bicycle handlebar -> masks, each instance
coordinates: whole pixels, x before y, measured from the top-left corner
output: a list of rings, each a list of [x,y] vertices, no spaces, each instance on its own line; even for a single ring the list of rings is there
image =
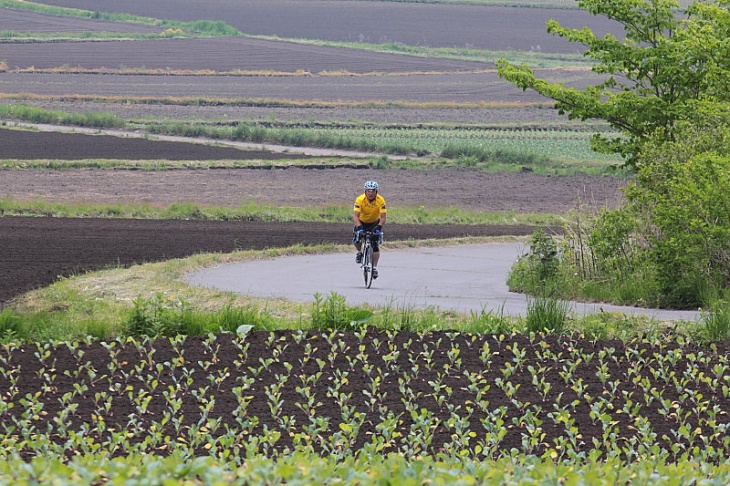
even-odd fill
[[[357,232],[358,239],[364,239],[367,241],[374,241],[375,238],[380,242],[383,236],[383,231],[365,231],[361,230]]]

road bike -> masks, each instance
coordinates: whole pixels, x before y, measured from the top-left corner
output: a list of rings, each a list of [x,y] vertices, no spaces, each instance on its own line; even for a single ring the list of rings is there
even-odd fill
[[[359,236],[364,239],[362,251],[363,255],[361,267],[363,274],[365,283],[365,287],[369,289],[371,286],[373,278],[373,256],[374,252],[373,245],[373,239],[379,242],[382,242],[382,231],[373,232],[367,231]]]

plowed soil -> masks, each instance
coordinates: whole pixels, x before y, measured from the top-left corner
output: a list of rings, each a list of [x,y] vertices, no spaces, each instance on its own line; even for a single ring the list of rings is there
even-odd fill
[[[433,47],[467,47],[497,51],[513,50],[570,53],[582,52],[579,46],[547,33],[545,23],[553,17],[571,29],[588,26],[600,37],[609,32],[621,34],[618,24],[577,9],[525,8],[494,6],[456,5],[397,2],[366,1],[290,0],[247,0],[243,2],[232,2],[228,0],[157,0],[153,2],[142,0],[42,0],[37,3],[106,12],[120,12],[160,19],[191,21],[203,19],[224,21],[245,34],[276,36],[281,38],[312,39],[347,42],[382,43],[397,43]]]
[[[130,343],[107,347],[97,343],[83,344],[73,351],[61,344],[44,359],[33,345],[1,352],[7,374],[17,377],[20,369],[24,378],[15,383],[0,375],[0,386],[5,402],[16,405],[3,411],[3,421],[33,425],[62,449],[70,430],[100,445],[112,455],[122,455],[161,431],[163,439],[147,443],[146,453],[165,455],[178,448],[206,457],[245,456],[248,441],[258,441],[260,454],[284,453],[298,442],[311,445],[316,450],[348,455],[386,436],[381,453],[448,453],[475,458],[521,453],[541,455],[551,450],[559,460],[569,453],[587,453],[595,449],[605,451],[620,444],[661,448],[722,447],[728,432],[714,432],[725,424],[730,405],[706,380],[687,381],[682,392],[653,377],[665,371],[662,353],[703,357],[692,369],[681,358],[671,366],[672,376],[713,376],[713,366],[722,367],[729,350],[722,343],[712,352],[688,345],[681,348],[656,341],[650,343],[599,342],[550,336],[533,340],[524,335],[501,336],[448,333],[387,332],[369,329],[359,337],[353,332],[253,332],[242,341],[225,334],[206,346],[200,337],[178,342],[164,339],[137,346]],[[693,439],[674,439],[678,426],[673,413],[662,414],[662,403],[675,404],[689,414],[691,405],[684,397],[690,392],[703,397],[693,421]],[[19,402],[30,396],[43,412],[34,419]],[[601,419],[594,418],[592,397],[604,398],[613,408],[602,407]],[[662,400],[648,400],[630,378],[660,394]],[[18,441],[18,452],[31,459],[30,441]],[[229,430],[236,431],[227,443],[216,441]],[[75,409],[69,414],[63,401],[70,396]],[[84,452],[70,447],[64,451],[69,457]],[[596,356],[603,351],[611,354],[599,364]],[[632,420],[625,419],[624,405],[631,410]]]

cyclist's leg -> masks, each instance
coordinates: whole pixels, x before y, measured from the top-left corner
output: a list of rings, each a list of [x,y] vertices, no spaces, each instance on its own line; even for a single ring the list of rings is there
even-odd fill
[[[356,260],[355,258],[356,263],[360,264],[362,261],[362,243],[361,239],[355,230],[353,228],[353,244],[356,250]]]
[[[357,233],[353,228],[353,243],[357,251],[360,252],[362,247],[362,243]]]
[[[377,268],[380,256],[380,250],[378,240],[377,238],[373,238],[372,242],[373,250],[373,268]]]

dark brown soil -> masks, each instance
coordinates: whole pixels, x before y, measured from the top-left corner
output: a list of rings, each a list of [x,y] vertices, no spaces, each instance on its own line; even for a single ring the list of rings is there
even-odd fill
[[[351,73],[387,72],[392,73],[425,72],[454,72],[493,69],[492,63],[423,58],[364,51],[358,52],[354,56],[350,50],[319,46],[308,46],[287,42],[238,37],[216,37],[203,39],[146,40],[115,42],[67,42],[12,44],[3,45],[3,57],[10,69],[33,67],[37,69],[57,68],[63,66],[72,68],[101,69],[143,68],[179,71],[209,70],[221,72],[237,71],[253,71],[294,73],[299,70],[309,73],[319,73],[329,71],[345,71]]]
[[[728,349],[722,344],[714,351],[687,345],[682,348],[655,340],[650,343],[599,342],[555,337],[472,335],[444,332],[422,333],[369,330],[360,337],[353,332],[252,332],[243,341],[224,333],[213,342],[196,337],[174,344],[169,338],[138,345],[127,342],[106,347],[99,343],[83,344],[75,351],[62,344],[44,356],[35,345],[0,351],[4,364],[0,387],[6,407],[2,412],[3,423],[35,428],[70,457],[85,451],[63,447],[72,431],[117,456],[141,449],[150,454],[167,455],[179,448],[197,455],[246,456],[246,445],[256,439],[260,446],[249,451],[264,454],[285,453],[298,443],[311,445],[314,450],[348,456],[386,436],[384,449],[371,453],[432,454],[443,452],[477,459],[514,453],[541,455],[552,450],[556,458],[609,449],[618,454],[656,447],[664,450],[717,447],[722,452],[728,432],[719,432],[716,419],[730,413],[730,403],[706,380],[683,378],[681,388],[661,379],[662,370],[673,377],[714,376],[714,368],[726,363]],[[662,356],[669,352],[683,356],[703,356],[691,367],[681,358],[668,370]],[[679,427],[676,408],[686,413],[693,434],[675,437]],[[37,454],[28,440],[18,441],[18,452],[29,459]],[[234,431],[232,443],[217,442],[229,429]],[[35,415],[27,411],[28,397],[41,412]],[[688,401],[688,392],[703,399],[699,404]],[[155,437],[151,430],[163,432],[157,441],[140,444]],[[337,433],[342,437],[338,446],[329,442]],[[355,433],[347,435],[341,425],[354,427]],[[643,390],[653,390],[660,399]]]
[[[352,226],[348,224],[307,223],[279,223],[248,221],[230,222],[213,221],[98,219],[3,217],[0,221],[1,272],[0,277],[0,306],[15,296],[32,289],[46,286],[61,277],[112,266],[122,266],[189,256],[206,252],[229,252],[240,249],[254,249],[326,243],[345,244],[351,240]],[[388,228],[389,241],[399,240],[472,236],[528,235],[537,228],[528,226],[408,225],[391,224]]]
[[[394,76],[177,76],[30,73],[9,72],[0,72],[0,92],[8,94],[23,94],[31,92],[41,96],[70,97],[78,96],[120,98],[161,98],[249,100],[288,100],[306,102],[313,101],[339,103],[389,102],[475,104],[493,101],[507,103],[548,103],[547,99],[531,91],[524,91],[499,78],[496,72],[472,73],[447,73]],[[583,88],[588,84],[595,84],[597,79],[589,72],[574,73],[569,77],[560,72],[537,73],[554,82],[564,82],[567,87]],[[104,110],[104,105],[99,103],[99,111]],[[430,119],[426,122],[438,122],[438,119]]]
[[[89,135],[80,133],[40,132],[25,130],[0,129],[0,153],[3,159],[31,160],[46,159],[54,161],[94,159],[99,160],[166,160],[170,161],[233,160],[265,160],[288,159],[306,159],[311,157],[295,153],[282,154],[267,150],[241,149],[223,146],[214,146],[201,143],[180,143],[140,138],[131,138],[103,135]]]

